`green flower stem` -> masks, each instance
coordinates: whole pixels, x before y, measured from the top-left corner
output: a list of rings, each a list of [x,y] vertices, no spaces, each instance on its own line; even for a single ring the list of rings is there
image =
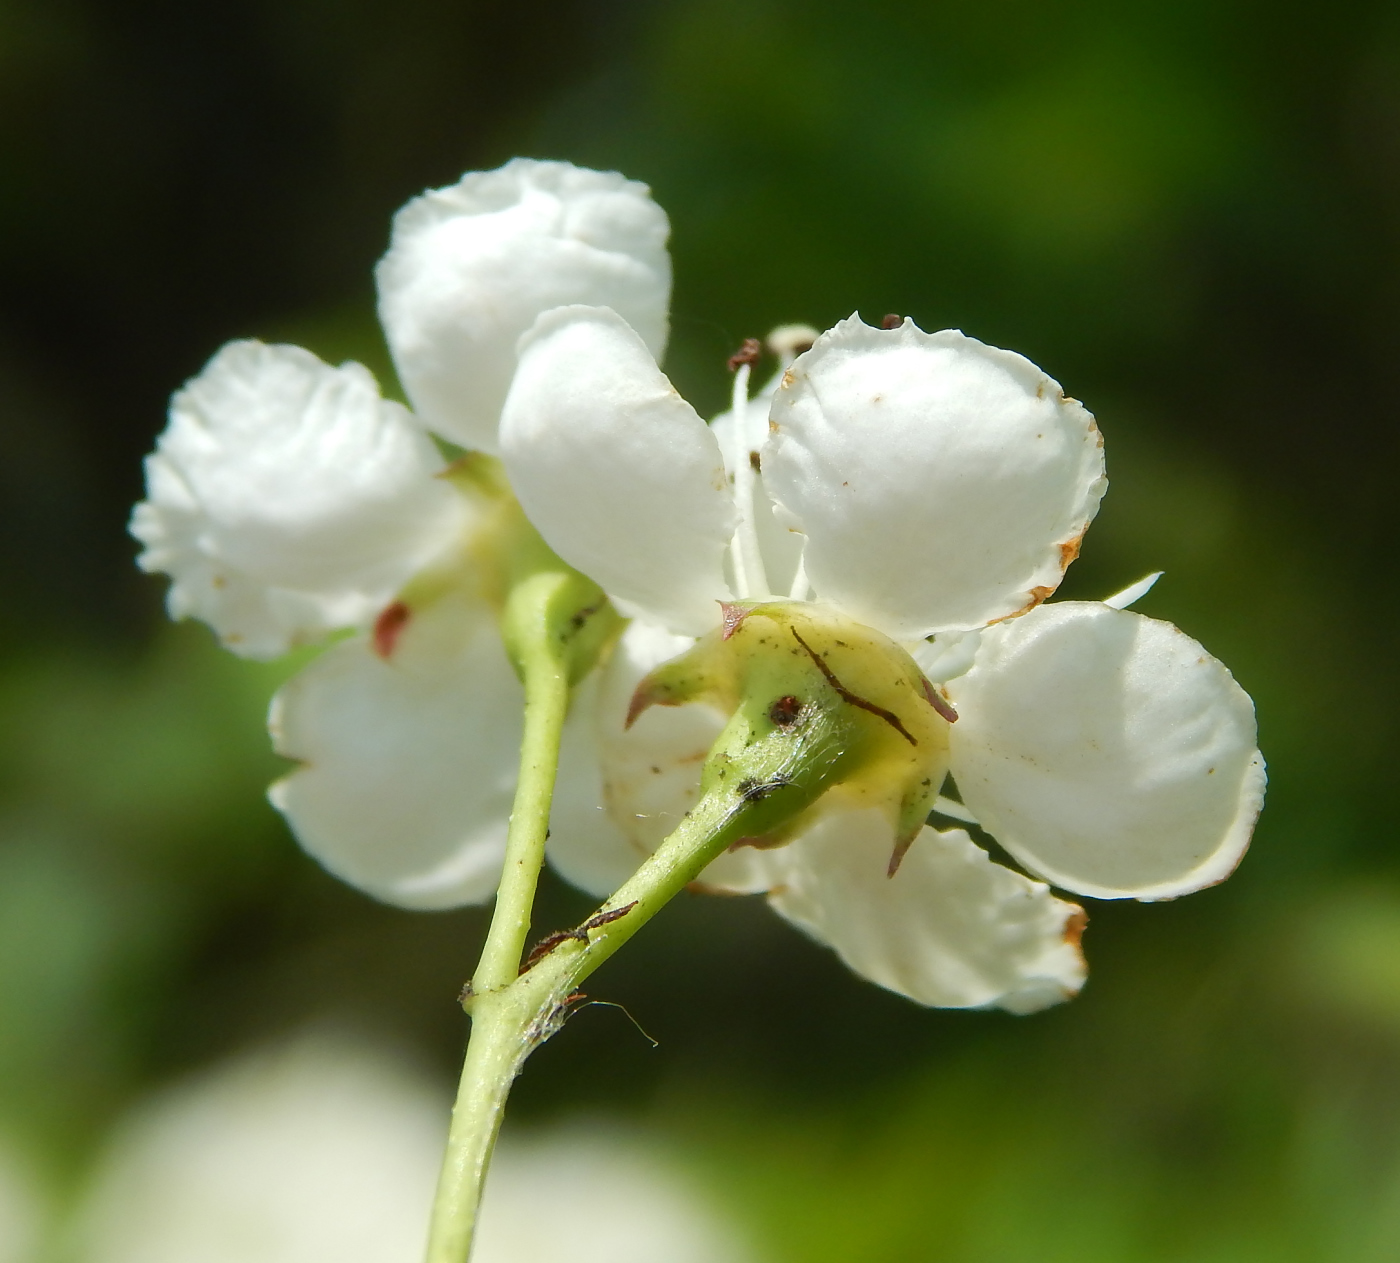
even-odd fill
[[[511,1085],[530,1053],[562,1027],[579,997],[577,987],[731,844],[773,835],[814,802],[832,782],[853,739],[852,707],[811,705],[798,720],[773,704],[799,687],[811,697],[818,678],[808,659],[782,651],[774,678],[761,680],[740,704],[707,759],[699,801],[679,826],[603,906],[578,926],[547,941],[548,947],[516,975],[540,863],[564,707],[560,700],[560,660],[523,650],[520,636],[512,640],[509,602],[503,623],[527,688],[527,718],[520,783],[508,846],[507,867],[481,966],[465,1003],[472,1018],[472,1034],[461,1078],[432,1225],[427,1263],[466,1263],[486,1170]]]
[[[563,1026],[576,999],[578,985],[607,960],[732,842],[746,834],[748,819],[756,813],[734,790],[708,794],[685,821],[604,905],[543,958],[504,988],[471,996],[472,1036],[460,1083],[434,1217],[428,1263],[463,1263],[467,1259],[489,1154],[497,1135],[509,1089],[529,1054]]]
[[[578,631],[599,607],[600,592],[563,566],[527,571],[510,590],[501,617],[502,633],[525,691],[523,734],[518,779],[508,831],[505,861],[486,942],[469,990],[475,997],[472,1030],[433,1213],[428,1257],[431,1263],[456,1263],[467,1258],[482,1184],[508,1091],[518,1067],[509,1063],[515,1039],[503,990],[515,980],[530,925],[533,902],[544,857],[562,730],[568,712],[571,677],[580,670]],[[586,657],[596,660],[596,646],[590,646]]]

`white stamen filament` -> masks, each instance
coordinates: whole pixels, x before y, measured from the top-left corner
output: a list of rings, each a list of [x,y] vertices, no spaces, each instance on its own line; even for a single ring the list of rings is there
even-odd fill
[[[731,461],[737,524],[732,543],[732,550],[736,595],[740,600],[768,594],[768,582],[758,542],[754,513],[754,473],[751,461],[747,421],[748,395],[751,367],[747,364],[741,364],[735,374],[731,407],[733,416]]]
[[[810,594],[811,586],[805,570],[805,549],[803,555],[800,556],[789,594],[789,599],[796,601],[802,601],[807,600]]]

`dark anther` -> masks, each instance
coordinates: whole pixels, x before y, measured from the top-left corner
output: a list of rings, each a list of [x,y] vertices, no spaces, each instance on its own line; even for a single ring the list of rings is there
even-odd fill
[[[774,701],[769,709],[768,715],[771,722],[780,727],[787,727],[795,723],[802,711],[804,705],[796,696],[786,695]]]
[[[740,367],[746,364],[751,366],[757,363],[762,353],[762,343],[757,339],[751,337],[745,339],[739,351],[730,357],[727,362],[727,367],[730,372],[737,372]]]
[[[759,451],[750,451],[749,455],[749,459],[751,467],[755,472],[761,472],[761,457]]]
[[[903,323],[903,317],[895,313],[889,313],[884,316],[881,323],[881,328],[885,330],[893,330],[899,328]]]

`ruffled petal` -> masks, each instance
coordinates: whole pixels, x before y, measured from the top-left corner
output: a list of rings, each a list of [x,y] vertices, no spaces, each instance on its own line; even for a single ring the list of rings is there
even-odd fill
[[[1222,664],[1172,625],[1093,602],[1065,602],[1047,606],[987,631],[972,671],[946,685],[960,716],[950,733],[952,769],[964,801],[989,832],[1029,869],[1062,888],[1101,898],[1164,899],[1220,882],[1235,868],[1247,846],[1266,786],[1263,761],[1257,750],[1253,704]]]
[[[804,835],[777,853],[787,861],[784,882],[768,898],[781,915],[834,949],[852,970],[878,984],[928,1006],[964,1008],[1000,1007],[1016,1013],[1031,1013],[1075,995],[1087,972],[1077,943],[1084,923],[1082,909],[1052,897],[1047,887],[993,862],[961,829],[940,833],[925,826],[892,877],[886,876],[892,845],[890,825],[880,812],[866,810],[825,814]]]
[[[495,171],[468,173],[454,186],[428,192],[405,205],[395,217],[390,248],[377,268],[381,319],[405,391],[430,427],[458,444],[494,453],[498,419],[515,369],[517,341],[541,313],[558,306],[581,303],[614,308],[637,330],[657,361],[666,347],[671,276],[667,218],[644,184],[562,162],[515,159]]]
[[[762,459],[768,488],[807,536],[806,571],[817,593],[855,618],[904,641],[942,631],[971,630],[1030,607],[1055,591],[1105,490],[1101,439],[1090,414],[1029,360],[949,330],[928,335],[907,320],[898,329],[877,331],[853,316],[826,333],[794,363],[775,398],[770,419],[775,433]]]
[[[143,569],[170,574],[169,608],[173,617],[195,616],[209,623],[232,650],[249,657],[270,658],[337,628],[367,623],[417,568],[457,538],[466,520],[466,504],[437,474],[444,463],[428,436],[404,408],[381,398],[372,376],[358,363],[332,368],[301,348],[245,341],[227,344],[172,401],[169,424],[147,462],[148,498],[134,510],[131,533],[146,546],[138,561]]]
[[[671,386],[641,340],[616,313],[604,308],[566,307],[543,315],[522,345],[520,366],[502,418],[502,452],[512,485],[530,519],[559,556],[594,579],[630,613],[640,612],[679,631],[698,634],[718,624],[717,602],[730,594],[723,578],[723,556],[734,530],[734,511],[716,438]]]
[[[434,909],[481,902],[491,897],[498,883],[520,749],[522,693],[487,610],[452,596],[410,619],[386,660],[362,637],[335,645],[283,687],[274,700],[269,723],[277,752],[302,764],[269,790],[303,847],[336,876],[386,902],[409,908]]]

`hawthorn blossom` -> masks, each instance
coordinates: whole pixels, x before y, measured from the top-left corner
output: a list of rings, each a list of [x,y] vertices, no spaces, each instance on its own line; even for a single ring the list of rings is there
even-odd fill
[[[1175,627],[1097,602],[1043,603],[1059,584],[1105,491],[1101,437],[1090,414],[1028,360],[952,331],[927,334],[909,322],[874,330],[853,316],[823,335],[783,373],[768,403],[747,400],[742,367],[733,410],[710,428],[673,389],[634,330],[609,309],[575,306],[542,314],[526,339],[501,426],[503,457],[519,499],[547,541],[636,618],[599,685],[597,777],[613,828],[554,828],[554,864],[600,893],[670,830],[695,799],[700,761],[725,717],[701,706],[646,711],[629,731],[632,692],[648,671],[718,624],[722,602],[800,600],[901,641],[937,682],[950,707],[945,763],[963,797],[943,810],[981,823],[1027,870],[1077,895],[1167,899],[1222,880],[1242,856],[1264,793],[1252,704],[1222,665]],[[1083,911],[988,856],[964,830],[923,828],[891,875],[892,823],[877,811],[830,810],[785,847],[724,855],[703,880],[725,890],[766,891],[775,910],[836,950],[857,973],[927,1004],[1034,1010],[1075,992],[1085,976],[1078,945]],[[774,548],[785,527],[801,547]]]
[[[303,348],[244,340],[228,344],[172,399],[169,424],[147,462],[147,497],[131,518],[143,569],[170,575],[169,613],[206,621],[231,651],[267,659],[350,630],[286,686],[273,704],[271,726],[277,750],[300,764],[271,791],[302,844],[331,871],[384,900],[418,908],[487,900],[497,885],[514,782],[522,693],[502,650],[480,556],[491,549],[481,504],[463,493],[434,437],[489,452],[515,363],[515,342],[541,312],[567,302],[606,303],[625,314],[659,356],[666,340],[670,279],[667,218],[641,183],[563,163],[517,159],[412,200],[395,216],[391,244],[376,272],[384,330],[412,410],[382,397],[373,376],[357,363],[331,367]]]

